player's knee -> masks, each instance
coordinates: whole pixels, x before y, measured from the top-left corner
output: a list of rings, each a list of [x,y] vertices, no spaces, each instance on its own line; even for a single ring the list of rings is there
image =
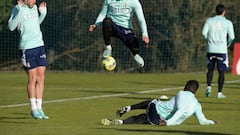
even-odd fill
[[[113,23],[111,19],[109,18],[105,18],[103,21],[103,26],[107,27],[108,26],[112,26],[112,22]]]

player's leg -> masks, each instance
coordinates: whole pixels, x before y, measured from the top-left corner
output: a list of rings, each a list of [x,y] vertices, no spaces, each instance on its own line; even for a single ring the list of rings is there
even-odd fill
[[[36,102],[37,102],[36,96],[37,94],[36,86],[37,80],[37,69],[35,68],[27,71],[28,77],[28,82],[27,87],[28,95],[30,103],[31,109],[31,116],[32,114],[33,118],[38,119],[42,119],[42,117],[39,112],[37,106]]]
[[[208,97],[211,95],[212,90],[211,85],[213,77],[214,69],[216,61],[216,56],[214,54],[208,53],[207,55],[208,65],[208,69],[206,77],[207,83],[206,94],[205,92],[207,98]]]
[[[114,125],[129,124],[149,124],[149,122],[148,122],[146,113],[141,114],[136,116],[131,116],[123,120],[115,119],[116,120],[103,119],[101,120],[101,124],[106,125]]]
[[[36,100],[37,108],[43,119],[49,119],[49,117],[45,115],[45,114],[42,108],[42,103],[44,90],[45,74],[47,63],[46,57],[45,48],[44,46],[40,47],[38,49],[39,54],[37,60],[36,59],[37,63],[37,68],[36,66],[37,71],[37,75],[36,90]]]
[[[111,43],[111,38],[113,31],[113,26],[114,24],[110,18],[105,18],[103,21],[103,25],[101,26],[103,26],[102,30],[105,43],[105,48],[103,54],[104,58],[106,56],[111,56],[112,49],[111,45],[110,41]]]
[[[217,98],[226,98],[226,96],[222,94],[222,91],[224,83],[224,79],[225,79],[224,75],[224,71],[219,71],[218,84],[218,93]]]
[[[123,41],[126,46],[127,47],[128,47],[132,54],[134,58],[134,59],[140,67],[143,67],[144,66],[144,62],[143,58],[139,55],[140,50],[139,47],[139,43],[136,36],[133,31],[132,29],[127,29],[120,26],[114,25],[114,31],[113,36],[117,37],[121,40]]]
[[[228,69],[228,56],[225,54],[220,54],[218,57],[217,66],[219,75],[218,78],[218,91],[217,98],[226,98],[226,97],[222,92],[223,87],[225,79],[225,78],[224,74],[227,69]]]
[[[144,113],[136,116],[132,116],[127,118],[123,120],[122,120],[122,124],[149,124],[149,122],[148,122],[146,113]],[[120,124],[121,122],[121,121],[119,122]]]
[[[144,62],[143,58],[139,55],[140,50],[139,47],[139,43],[136,37],[137,36],[132,36],[132,38],[127,39],[126,43],[125,43],[128,48],[129,48],[131,52],[134,57],[134,59],[140,67],[143,67],[144,66]]]
[[[213,74],[214,70],[212,70],[208,69],[207,74],[207,84],[206,93],[206,97],[209,97],[211,95],[212,89],[211,85],[213,77]]]
[[[125,107],[119,108],[116,112],[116,114],[121,117],[122,115],[132,110],[139,109],[145,109],[149,106],[147,105],[153,100],[147,100],[133,105],[127,106],[123,106]]]
[[[26,71],[28,79],[27,86],[27,92],[30,103],[31,111],[31,115],[36,119],[42,119],[42,117],[39,113],[37,109],[36,100],[36,88],[37,76],[36,63],[34,55],[34,49],[29,49],[25,50],[21,50],[20,52],[21,54],[21,58],[24,69]]]
[[[37,67],[37,79],[36,90],[37,90],[36,94],[37,92],[36,97],[37,99],[36,100],[37,108],[43,119],[48,119],[50,118],[46,115],[45,114],[42,108],[42,103],[44,90],[44,86],[45,74],[46,67],[42,66],[41,67]]]

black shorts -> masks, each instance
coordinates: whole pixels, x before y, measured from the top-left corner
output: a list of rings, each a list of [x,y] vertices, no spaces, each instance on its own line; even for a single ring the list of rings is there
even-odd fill
[[[215,66],[216,63],[217,65],[218,72],[219,71],[226,71],[228,68],[228,58],[227,54],[221,54],[211,53],[207,53],[208,66],[208,70],[214,70]]]
[[[157,100],[155,99],[151,101],[148,106],[147,111],[147,118],[150,124],[155,125],[159,125],[160,123],[160,118],[158,114],[157,113],[156,108],[156,104]]]

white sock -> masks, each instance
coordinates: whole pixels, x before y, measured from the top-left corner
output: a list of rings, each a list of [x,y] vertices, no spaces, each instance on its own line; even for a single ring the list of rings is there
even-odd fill
[[[112,50],[112,49],[111,45],[107,45],[104,47],[108,50]]]
[[[36,98],[29,98],[30,103],[31,107],[31,110],[36,110],[37,108],[36,102]]]
[[[142,67],[144,66],[144,61],[142,57],[138,54],[137,53],[134,57],[135,61]]]
[[[120,124],[123,124],[123,120],[118,120],[119,125]]]
[[[37,109],[42,110],[42,99],[36,99],[36,103]]]
[[[131,110],[131,106],[126,106],[126,107],[127,110],[125,111],[129,112]]]
[[[222,95],[222,92],[218,92],[218,95]]]

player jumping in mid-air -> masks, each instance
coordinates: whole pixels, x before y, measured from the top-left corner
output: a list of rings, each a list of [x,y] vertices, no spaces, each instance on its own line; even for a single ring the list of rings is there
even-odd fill
[[[142,67],[144,66],[144,62],[143,58],[139,55],[139,43],[133,31],[133,27],[132,20],[133,13],[135,13],[138,19],[142,33],[142,39],[146,44],[146,48],[150,47],[149,46],[149,40],[146,23],[141,4],[138,0],[105,0],[101,11],[96,20],[95,24],[91,25],[90,24],[89,31],[91,32],[96,29],[97,26],[102,23],[102,27],[103,35],[105,43],[105,49],[103,53],[103,56],[110,56],[112,51],[112,47],[110,41],[111,41],[111,37],[116,37],[123,41],[126,46],[127,47],[128,47],[134,57],[135,61]]]

